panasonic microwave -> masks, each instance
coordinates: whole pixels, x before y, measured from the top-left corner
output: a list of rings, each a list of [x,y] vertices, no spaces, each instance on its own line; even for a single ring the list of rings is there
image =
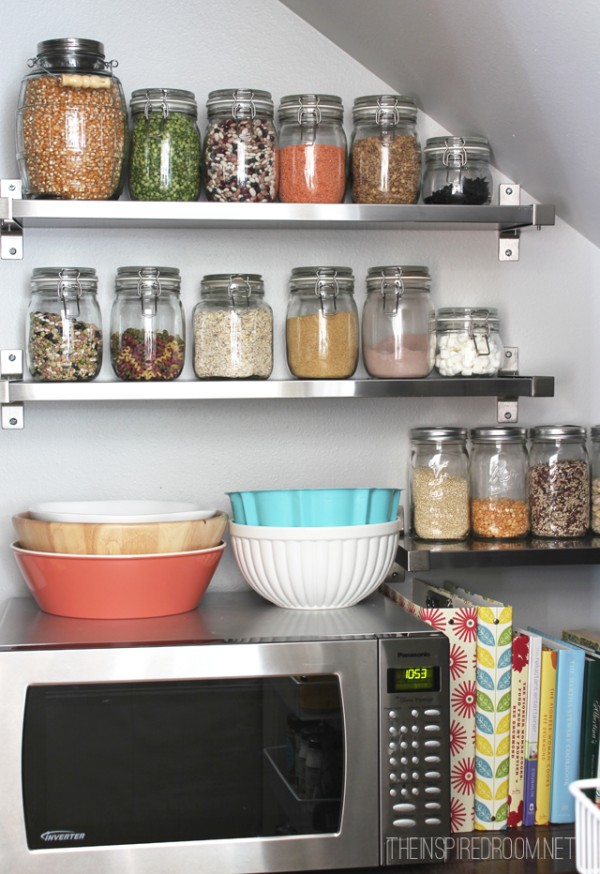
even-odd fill
[[[274,607],[250,591],[207,593],[197,611],[161,619],[125,620],[76,620],[43,614],[29,597],[7,601],[0,622],[0,852],[4,870],[21,874],[181,874],[205,872],[232,874],[382,867],[402,864],[401,844],[408,838],[443,838],[449,834],[449,640],[378,592],[352,608],[324,611],[295,611]]]

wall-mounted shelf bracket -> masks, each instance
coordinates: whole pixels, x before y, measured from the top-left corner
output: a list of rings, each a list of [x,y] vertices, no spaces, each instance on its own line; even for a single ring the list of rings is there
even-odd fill
[[[0,355],[0,396],[1,416],[0,420],[1,428],[5,430],[21,430],[24,426],[23,402],[10,402],[9,380],[23,380],[23,350],[1,350]]]
[[[519,228],[508,228],[500,231],[499,236],[499,261],[519,261],[520,232]],[[499,206],[520,206],[520,185],[509,183],[503,183],[499,185]]]
[[[19,260],[23,258],[23,236],[21,224],[13,216],[13,200],[21,200],[22,189],[20,180],[12,179],[2,179],[0,183],[0,198],[2,205],[0,224],[0,259],[5,260]]]

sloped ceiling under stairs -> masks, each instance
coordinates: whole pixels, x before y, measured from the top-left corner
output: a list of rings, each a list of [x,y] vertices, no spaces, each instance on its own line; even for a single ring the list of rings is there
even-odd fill
[[[495,166],[540,202],[554,203],[560,217],[596,245],[600,247],[600,3],[596,0],[279,0],[390,86],[390,91],[412,95],[422,111],[453,134],[478,133],[489,137]]]

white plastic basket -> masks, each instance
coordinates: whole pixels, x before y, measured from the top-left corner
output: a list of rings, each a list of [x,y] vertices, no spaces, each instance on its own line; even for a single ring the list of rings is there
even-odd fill
[[[570,784],[569,788],[575,799],[576,868],[579,874],[600,874],[600,808],[594,800],[594,796],[600,797],[600,779],[593,778],[575,781]]]

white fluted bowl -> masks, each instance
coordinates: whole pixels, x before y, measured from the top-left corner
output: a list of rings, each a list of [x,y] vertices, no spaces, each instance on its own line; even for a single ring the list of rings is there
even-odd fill
[[[388,574],[396,557],[400,526],[400,520],[385,523],[336,527],[303,528],[251,526],[230,522],[229,528],[232,550],[241,573],[248,584],[268,601],[283,608],[316,610],[349,607],[359,602],[375,591]]]

